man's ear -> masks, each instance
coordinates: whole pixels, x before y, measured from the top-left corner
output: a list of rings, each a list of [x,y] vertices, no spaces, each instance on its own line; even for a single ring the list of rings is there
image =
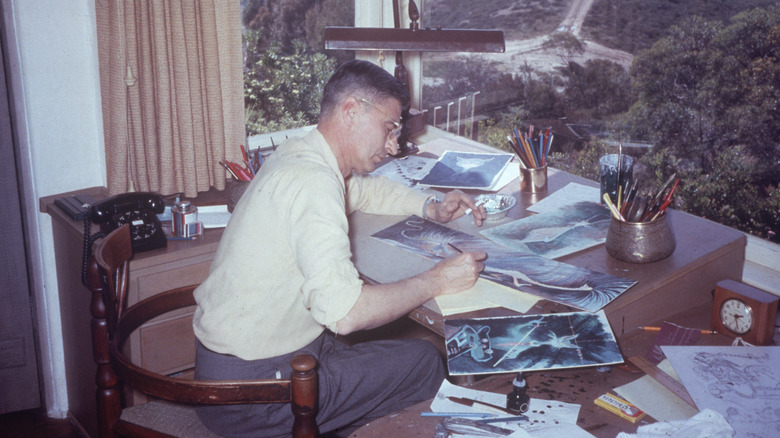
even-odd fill
[[[341,108],[341,113],[342,119],[345,124],[350,127],[354,126],[356,124],[358,112],[360,109],[360,101],[353,97],[354,96],[350,96],[342,101]]]

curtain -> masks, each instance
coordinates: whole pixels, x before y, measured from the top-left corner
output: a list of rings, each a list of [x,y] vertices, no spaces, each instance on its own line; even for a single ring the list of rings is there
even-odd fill
[[[112,194],[130,191],[153,191],[164,195],[179,193],[192,197],[213,187],[221,191],[226,185],[226,174],[219,161],[226,160],[241,162],[240,145],[245,142],[240,5],[238,0],[96,0],[98,48],[105,140],[108,188]]]

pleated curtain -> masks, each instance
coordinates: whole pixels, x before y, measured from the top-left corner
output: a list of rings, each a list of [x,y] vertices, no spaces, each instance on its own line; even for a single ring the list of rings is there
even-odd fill
[[[96,0],[97,24],[101,93],[103,110],[108,188],[111,194],[133,191],[153,191],[164,195],[179,193],[192,197],[213,187],[220,190],[226,187],[226,175],[220,160],[241,161],[240,145],[245,143],[240,7],[239,0]]]

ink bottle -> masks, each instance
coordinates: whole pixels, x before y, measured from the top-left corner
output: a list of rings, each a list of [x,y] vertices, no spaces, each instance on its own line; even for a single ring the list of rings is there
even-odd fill
[[[512,384],[513,388],[511,393],[507,394],[507,409],[518,414],[522,414],[528,411],[530,398],[527,394],[526,389],[526,382],[521,371],[514,380]]]

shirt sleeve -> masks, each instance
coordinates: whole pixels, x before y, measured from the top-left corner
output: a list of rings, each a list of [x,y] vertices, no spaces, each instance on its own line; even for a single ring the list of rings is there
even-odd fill
[[[372,214],[407,215],[422,215],[423,204],[431,195],[415,191],[400,183],[390,180],[384,176],[352,175],[346,180],[347,190],[346,199],[348,213],[359,211]]]
[[[352,261],[345,207],[344,189],[337,176],[313,167],[311,172],[306,172],[306,178],[297,178],[293,181],[288,181],[292,190],[286,193],[291,197],[288,229],[296,263],[304,279],[301,289],[304,305],[310,310],[312,318],[335,332],[335,323],[344,318],[355,304],[362,289],[362,282]]]

